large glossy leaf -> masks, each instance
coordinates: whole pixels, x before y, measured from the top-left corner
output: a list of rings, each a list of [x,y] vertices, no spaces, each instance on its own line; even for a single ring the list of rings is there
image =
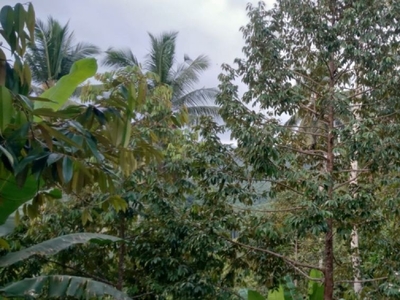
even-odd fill
[[[95,233],[75,233],[58,237],[19,251],[10,253],[4,256],[0,257],[0,267],[5,267],[28,258],[34,255],[48,256],[56,254],[61,251],[73,245],[86,243],[89,242],[94,242],[98,243],[107,242],[115,242],[120,240],[120,238],[108,235]]]
[[[107,295],[113,297],[114,299],[127,300],[132,299],[126,295],[126,294],[107,284],[87,278],[74,276],[60,275],[54,275],[50,276],[40,276],[38,277],[25,279],[21,281],[15,282],[7,286],[0,288],[0,295],[7,297],[24,297],[27,295],[39,295],[46,292],[49,298],[73,297],[79,299],[91,299],[95,298],[99,299]]]
[[[0,173],[0,225],[4,224],[9,216],[15,211],[23,204],[28,201],[32,199],[38,191],[39,185],[36,179],[32,176],[28,176],[22,189],[18,184],[15,177],[9,172],[3,169]]]
[[[13,29],[14,17],[14,12],[12,7],[8,5],[4,5],[6,6],[3,6],[0,12],[0,24],[2,27],[6,36],[8,37],[10,33],[11,33]]]
[[[64,181],[66,183],[67,183],[72,179],[73,173],[73,163],[71,159],[67,156],[63,157],[62,170]]]
[[[72,66],[69,74],[62,77],[56,84],[56,85],[44,92],[40,97],[50,99],[56,103],[48,102],[35,102],[35,108],[51,108],[56,111],[61,108],[72,95],[77,87],[86,80],[91,77],[94,76],[97,70],[97,61],[93,58],[86,58],[75,62]]]

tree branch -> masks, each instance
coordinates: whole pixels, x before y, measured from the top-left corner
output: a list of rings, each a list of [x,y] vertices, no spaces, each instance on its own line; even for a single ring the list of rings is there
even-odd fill
[[[388,277],[381,277],[377,278],[361,280],[337,280],[336,283],[360,283],[371,282],[383,280],[388,279]]]
[[[296,211],[306,208],[301,206],[292,208],[282,209],[269,210],[265,209],[257,209],[245,208],[239,207],[232,205],[231,205],[233,208],[234,209],[250,211],[258,212],[271,213],[288,212],[292,211]]]
[[[315,152],[320,152],[325,153],[324,151],[320,150],[310,150],[308,151],[300,149],[296,149],[291,147],[279,145],[276,146],[279,147],[283,148],[296,152],[301,153],[306,155],[315,156],[322,158],[322,159],[327,160],[327,158],[323,155],[317,153]]]
[[[317,266],[312,265],[292,260],[285,256],[281,254],[265,249],[257,247],[244,244],[237,241],[234,241],[225,237],[221,236],[218,236],[229,242],[236,245],[252,250],[267,253],[273,256],[280,258],[286,262],[288,264],[311,269],[315,269],[324,272],[324,269]]]
[[[93,275],[81,270],[81,269],[66,265],[65,265],[61,263],[50,259],[44,258],[48,263],[53,263],[64,268],[67,268],[80,273],[81,274],[89,278],[91,278],[100,282],[116,287],[117,286],[113,283],[107,280],[97,276]]]

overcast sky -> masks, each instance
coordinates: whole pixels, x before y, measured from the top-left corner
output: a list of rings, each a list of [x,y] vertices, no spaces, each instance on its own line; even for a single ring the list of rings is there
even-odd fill
[[[242,57],[243,38],[239,28],[247,24],[246,6],[248,2],[256,4],[259,0],[62,0],[30,0],[34,5],[37,17],[44,20],[50,15],[63,23],[69,22],[71,30],[75,33],[76,41],[82,41],[94,44],[105,50],[111,46],[116,48],[129,47],[141,62],[149,49],[149,40],[147,32],[157,35],[164,31],[179,31],[176,50],[178,62],[182,62],[185,53],[192,59],[202,54],[208,55],[212,63],[211,68],[202,75],[200,85],[206,87],[215,87],[219,84],[217,78],[221,71],[221,63],[232,63],[235,58]],[[1,4],[13,5],[18,2],[24,3],[26,1],[8,0],[0,0]],[[273,0],[264,1],[270,6]],[[240,87],[242,93],[245,87]]]

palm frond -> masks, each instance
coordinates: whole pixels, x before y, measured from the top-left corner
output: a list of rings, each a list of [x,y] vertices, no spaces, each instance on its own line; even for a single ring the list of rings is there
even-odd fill
[[[113,67],[121,68],[129,66],[136,66],[139,64],[137,58],[135,57],[130,49],[117,49],[109,48],[106,52],[105,50],[106,55],[105,57],[102,61],[102,65],[106,66]]]
[[[81,59],[88,57],[94,56],[100,53],[101,52],[100,48],[92,44],[86,43],[78,43],[63,59],[61,65],[61,69],[57,79],[58,79],[65,75],[69,73],[73,63]]]
[[[26,59],[32,70],[32,77],[36,82],[41,84],[56,80],[69,73],[70,67],[76,60],[99,53],[100,50],[95,46],[85,43],[73,44],[74,40],[74,33],[70,31],[68,23],[62,26],[58,21],[50,16],[47,20],[47,22],[37,19],[35,26],[35,40],[28,44],[28,51],[26,55]]]
[[[179,98],[175,96],[175,92],[173,89],[173,96],[171,102],[172,100],[173,107],[179,107],[185,105],[188,107],[214,104],[215,99],[218,93],[218,89],[214,88],[201,88],[192,91],[180,97]]]
[[[207,56],[203,55],[198,56],[195,60],[191,60],[186,54],[185,57],[185,62],[179,65],[178,65],[177,69],[171,72],[171,77],[170,82],[175,94],[178,98],[188,93],[195,88],[196,83],[198,83],[200,78],[201,73],[208,69],[210,65],[210,62]]]
[[[221,109],[217,106],[194,106],[192,107],[188,107],[187,109],[190,116],[195,117],[204,116],[208,116],[219,117],[219,109]]]
[[[145,64],[148,71],[150,71],[158,75],[161,82],[166,84],[170,84],[169,80],[172,67],[175,61],[175,45],[178,32],[164,32],[158,37],[153,35],[149,33],[150,38],[151,42],[151,47],[150,52],[147,57],[146,64]]]
[[[104,84],[92,84],[88,85],[84,85],[77,87],[72,95],[72,97],[77,98],[84,98],[79,100],[86,100],[86,99],[88,95],[87,94],[91,92],[97,92],[104,91]]]

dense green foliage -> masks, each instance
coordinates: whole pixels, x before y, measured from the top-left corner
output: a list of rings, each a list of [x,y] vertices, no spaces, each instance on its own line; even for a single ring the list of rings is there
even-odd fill
[[[26,297],[48,298],[181,299],[315,300],[324,299],[397,299],[400,295],[398,273],[400,269],[398,253],[399,177],[398,73],[400,61],[398,56],[400,7],[396,2],[379,0],[329,1],[279,0],[271,10],[262,3],[247,7],[249,23],[241,28],[245,41],[244,58],[235,60],[235,66],[223,65],[217,101],[224,124],[217,124],[212,118],[203,116],[194,125],[189,118],[197,99],[186,96],[208,64],[203,56],[175,67],[175,33],[151,36],[152,47],[144,71],[131,51],[107,50],[107,64],[120,67],[112,71],[97,75],[97,61],[92,58],[77,59],[64,73],[59,70],[46,79],[58,81],[39,97],[30,96],[34,66],[42,60],[25,52],[29,42],[41,38],[32,4],[1,7],[0,15],[1,33],[11,52],[9,57],[0,49],[0,296],[19,299]],[[79,85],[93,75],[101,84],[85,86],[80,103],[67,103]],[[237,143],[235,147],[221,143],[219,135],[228,129]],[[238,92],[237,79],[241,79],[249,88],[241,97]],[[54,23],[48,29],[64,35],[67,30]],[[268,113],[252,111],[248,104],[255,104]],[[289,114],[291,119],[284,124],[276,118]],[[54,56],[59,65],[64,59]]]

